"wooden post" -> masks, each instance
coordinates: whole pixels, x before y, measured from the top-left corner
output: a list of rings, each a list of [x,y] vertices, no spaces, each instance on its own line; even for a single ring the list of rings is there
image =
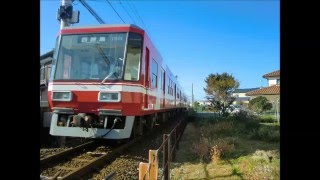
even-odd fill
[[[181,126],[181,125],[180,123],[176,130],[175,136],[176,138],[175,139],[176,143],[176,147],[175,147],[178,151],[179,147],[179,142],[178,144],[179,137]]]
[[[173,145],[174,147],[173,146],[172,158],[174,161],[175,157],[175,150],[177,143],[177,130],[178,126],[175,130],[174,128],[173,135],[174,139],[173,140]]]
[[[167,163],[168,161],[167,170],[167,179],[169,180],[170,178],[170,170],[171,156],[171,143],[170,145],[171,141],[170,142],[171,137],[169,133],[167,143],[168,156],[167,161],[168,159]]]
[[[163,176],[164,180],[169,180],[168,177],[168,164],[166,167],[167,159],[168,161],[167,154],[168,150],[167,152],[167,146],[165,142],[167,137],[167,134],[163,134],[163,144],[164,142],[163,151],[163,163],[162,161],[163,167]]]
[[[150,172],[149,170],[150,174],[150,179],[153,180],[157,180],[158,176],[158,150],[149,150],[149,156]]]
[[[149,180],[150,178],[148,168],[149,170],[148,166],[149,168],[149,163],[145,163],[141,162],[139,164],[139,180]]]

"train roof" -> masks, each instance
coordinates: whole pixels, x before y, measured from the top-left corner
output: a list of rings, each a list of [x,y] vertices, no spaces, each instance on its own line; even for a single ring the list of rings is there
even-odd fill
[[[116,27],[131,27],[136,28],[142,30],[144,30],[138,26],[134,24],[98,24],[100,25],[95,25],[87,26],[89,25],[81,26],[70,26],[62,28],[64,29],[77,29],[92,28],[101,28]]]

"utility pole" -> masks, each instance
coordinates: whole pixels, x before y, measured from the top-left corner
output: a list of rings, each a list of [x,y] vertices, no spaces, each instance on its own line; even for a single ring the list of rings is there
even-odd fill
[[[58,10],[57,17],[57,18],[60,22],[60,29],[70,26],[70,24],[77,23],[79,22],[79,11],[73,11],[73,9],[72,2],[75,0],[61,0],[61,5]]]
[[[61,18],[60,23],[60,29],[64,28],[65,27],[70,26],[70,17],[67,17],[71,15],[67,13],[70,13],[70,9],[72,13],[72,1],[70,0],[61,0],[61,5],[59,11],[59,12],[64,11],[65,15],[62,16],[65,16]]]
[[[60,22],[60,30],[66,27],[70,26],[70,24],[77,23],[79,22],[79,11],[73,11],[73,9],[72,2],[75,0],[61,0],[61,4],[58,10],[57,14],[57,18]],[[64,147],[65,146],[66,138],[65,136],[61,136],[57,138],[57,141],[60,147]]]
[[[193,82],[192,85],[192,105],[191,105],[193,108],[194,100],[193,87]]]

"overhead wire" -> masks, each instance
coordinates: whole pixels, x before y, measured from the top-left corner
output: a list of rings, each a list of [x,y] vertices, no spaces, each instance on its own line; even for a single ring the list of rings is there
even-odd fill
[[[124,24],[125,22],[119,14],[112,5],[109,0],[106,0],[106,1],[111,7],[122,21]]]
[[[151,39],[153,39],[154,45],[155,44],[157,44],[155,40],[155,39],[152,38],[152,36],[146,25],[143,20],[139,14],[139,13],[134,4],[132,1],[126,0],[128,1],[126,1],[130,9],[133,13],[135,16],[137,20],[141,22],[141,28],[143,25],[143,27]]]
[[[123,1],[127,3],[129,8],[134,15],[137,20],[138,22],[139,20],[139,19],[137,15],[134,11],[133,8],[129,3],[129,1]]]
[[[130,14],[121,2],[121,0],[119,0],[119,2],[122,7],[128,15],[135,25],[136,24],[137,24],[133,18],[132,18]]]
[[[151,34],[150,34],[148,29],[143,20],[139,14],[135,6],[132,1],[126,0],[128,1],[123,1],[127,3],[129,8],[134,15],[136,20],[140,22],[140,23],[136,25],[139,25],[141,27],[143,27],[149,35],[151,38]]]
[[[150,34],[147,28],[147,27],[139,14],[132,1],[126,1],[131,9],[132,11],[140,22],[141,22],[145,29],[147,30],[148,34]]]
[[[75,0],[72,0],[72,4],[74,5],[78,5],[80,3],[78,2],[79,3],[75,3],[74,4]]]
[[[86,2],[85,0],[79,0],[79,1],[91,14],[92,15],[93,15],[100,24],[105,24],[105,23],[97,14]]]
[[[136,8],[132,1],[125,1],[128,5],[131,10],[136,17],[137,20],[141,22],[144,28],[151,38],[151,35],[147,27]],[[138,24],[134,20],[130,14],[125,8],[122,2],[120,1],[122,0],[119,0],[119,2],[120,4],[129,16],[132,21],[136,24]],[[124,21],[119,14],[112,5],[109,0],[106,0],[112,8],[117,14],[121,20],[125,23]]]

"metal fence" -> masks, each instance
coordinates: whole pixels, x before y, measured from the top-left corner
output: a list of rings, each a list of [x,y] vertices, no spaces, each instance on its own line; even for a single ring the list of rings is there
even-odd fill
[[[171,161],[175,158],[175,150],[180,148],[178,143],[182,135],[184,130],[187,123],[186,113],[184,113],[180,118],[177,125],[175,127],[169,134],[163,134],[163,141],[159,148],[155,150],[149,150],[149,161],[148,163],[140,162],[139,165],[139,180],[153,180],[162,179],[166,180],[170,179],[170,165]],[[162,164],[162,168],[159,168],[159,164]]]

